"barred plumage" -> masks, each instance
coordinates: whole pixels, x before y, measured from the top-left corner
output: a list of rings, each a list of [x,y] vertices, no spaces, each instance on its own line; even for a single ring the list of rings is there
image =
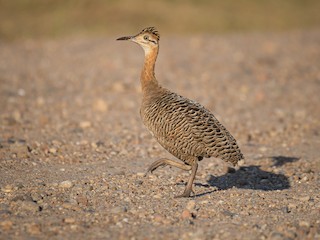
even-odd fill
[[[215,117],[212,113],[198,103],[183,97],[166,89],[161,95],[156,96],[148,101],[143,102],[141,110],[141,116],[144,123],[161,145],[173,155],[187,164],[191,165],[195,157],[199,159],[205,157],[207,158],[212,157],[220,158],[235,165],[243,156],[234,138],[228,131]]]
[[[139,44],[145,50],[145,60],[143,69],[141,75],[141,82],[143,94],[142,103],[140,113],[143,122],[160,144],[169,152],[184,163],[180,163],[169,159],[161,159],[154,162],[147,170],[151,172],[160,166],[171,165],[186,170],[192,170],[191,174],[186,187],[184,193],[177,197],[189,197],[193,191],[192,187],[198,166],[198,162],[204,158],[215,157],[230,162],[234,165],[243,158],[243,156],[234,138],[228,131],[215,117],[211,112],[196,102],[181,96],[171,91],[160,86],[154,75],[154,69],[159,47],[159,33],[154,27],[144,29],[137,35],[130,37],[122,37],[117,40],[130,40]]]

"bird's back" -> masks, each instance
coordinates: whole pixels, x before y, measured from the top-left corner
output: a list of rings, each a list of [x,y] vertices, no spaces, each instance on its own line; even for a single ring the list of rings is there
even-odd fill
[[[149,95],[143,98],[141,109],[141,116],[144,123],[161,145],[172,154],[186,163],[190,164],[196,156],[200,161],[203,157],[213,157],[220,158],[235,165],[243,156],[234,138],[222,124],[217,120],[213,114],[198,103],[183,97],[166,89],[160,87]]]

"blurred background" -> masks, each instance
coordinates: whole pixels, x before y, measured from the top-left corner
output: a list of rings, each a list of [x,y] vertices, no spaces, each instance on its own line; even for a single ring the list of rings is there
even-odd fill
[[[148,26],[156,26],[163,32],[175,34],[220,33],[254,31],[284,31],[296,29],[314,28],[320,26],[320,0],[270,0],[266,1],[260,0],[171,0],[156,1],[130,0],[0,0],[0,40],[13,40],[33,38],[53,38],[66,36],[89,35],[110,35],[122,33],[135,33],[142,28]]]

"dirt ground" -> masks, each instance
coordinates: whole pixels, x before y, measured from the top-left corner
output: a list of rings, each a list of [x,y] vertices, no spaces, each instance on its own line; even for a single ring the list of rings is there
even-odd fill
[[[116,37],[130,33],[123,33],[113,38],[66,38],[54,40],[33,40],[11,43],[0,42],[0,239],[320,239],[320,197],[319,193],[320,169],[320,30],[279,33],[257,33],[216,36],[207,35],[183,37],[163,35],[156,70],[157,77],[162,84],[180,94],[200,102],[214,113],[236,138],[246,158],[235,170],[219,159],[204,159],[200,164],[195,183],[196,196],[191,198],[173,198],[182,191],[190,173],[168,167],[159,169],[153,175],[143,176],[150,163],[161,157],[171,157],[152,137],[142,124],[139,114],[139,107],[141,96],[139,78],[144,52],[135,44],[115,41]]]

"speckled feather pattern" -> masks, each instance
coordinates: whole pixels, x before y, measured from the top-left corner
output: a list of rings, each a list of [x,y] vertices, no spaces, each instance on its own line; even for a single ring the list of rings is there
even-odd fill
[[[159,86],[154,86],[153,93],[148,97],[143,99],[141,110],[141,116],[144,123],[153,135],[162,146],[173,155],[190,166],[195,159],[200,160],[203,158],[216,157],[232,163],[234,166],[243,156],[234,138],[222,124],[217,120],[213,114],[197,102],[188,99]]]

